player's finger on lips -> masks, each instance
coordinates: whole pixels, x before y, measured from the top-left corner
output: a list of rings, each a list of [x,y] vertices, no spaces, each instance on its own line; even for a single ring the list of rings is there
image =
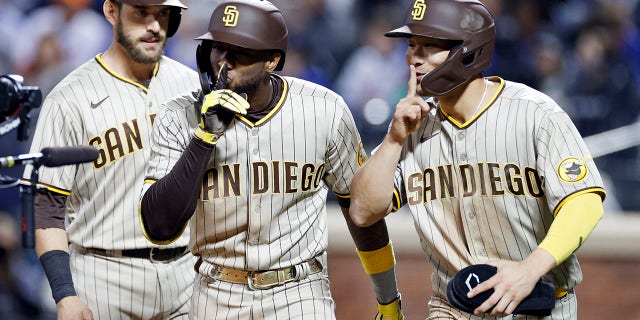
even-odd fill
[[[410,64],[410,77],[408,83],[408,88],[407,97],[414,97],[416,94],[416,71],[414,66]]]

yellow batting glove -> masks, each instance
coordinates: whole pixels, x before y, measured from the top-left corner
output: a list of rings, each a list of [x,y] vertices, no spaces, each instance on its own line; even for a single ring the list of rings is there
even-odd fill
[[[222,135],[237,113],[245,115],[250,106],[247,100],[247,94],[240,95],[231,90],[227,89],[227,65],[223,64],[216,77],[216,84],[213,91],[206,94],[202,100],[202,104],[200,112],[200,122],[194,133],[195,137],[209,144],[214,145]]]
[[[204,114],[210,111],[211,108],[224,108],[231,112],[245,115],[250,106],[246,98],[239,94],[229,89],[221,89],[219,90],[215,90],[211,92],[204,97],[204,101],[201,110],[201,114]]]
[[[222,135],[223,134],[219,134],[208,132],[203,129],[199,126],[195,128],[194,135],[194,136],[200,140],[210,145],[215,145],[219,139]]]
[[[398,298],[387,304],[382,304],[378,303],[377,307],[378,311],[375,317],[375,320],[400,320],[405,319],[401,309],[401,300],[400,295]]]
[[[215,90],[206,95],[202,104],[200,123],[194,133],[197,138],[209,144],[216,144],[218,140],[222,135],[236,114],[246,114],[250,105],[244,97],[228,89]]]

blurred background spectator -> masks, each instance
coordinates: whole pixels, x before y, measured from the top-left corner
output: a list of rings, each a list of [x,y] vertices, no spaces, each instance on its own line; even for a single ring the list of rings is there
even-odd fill
[[[22,249],[20,233],[16,220],[10,215],[0,210],[0,319],[24,320],[33,319],[55,319],[55,312],[47,301],[51,300],[50,295],[48,283],[40,271],[41,267],[35,258],[35,254]]]
[[[368,147],[380,143],[387,130],[388,123],[398,100],[406,95],[407,80],[409,75],[408,70],[405,66],[405,54],[406,44],[397,39],[380,36],[386,32],[396,27],[391,21],[398,21],[404,13],[399,11],[397,6],[381,5],[365,19],[358,43],[358,47],[348,56],[335,80],[335,90],[341,94],[350,106],[358,127],[366,129],[367,134],[363,136],[363,143]]]
[[[550,95],[567,111],[584,137],[589,136],[640,121],[640,0],[482,0],[496,18],[498,36],[493,64],[485,73],[525,83]],[[351,107],[368,153],[378,144],[385,132],[397,100],[405,94],[408,71],[404,61],[405,44],[398,40],[385,38],[383,33],[404,23],[404,11],[412,0],[308,0],[302,1],[272,0],[283,12],[290,28],[289,49],[283,74],[289,74],[319,83],[340,93]],[[24,85],[40,86],[44,95],[68,72],[96,54],[105,50],[111,36],[110,26],[102,15],[102,0],[0,0],[0,74],[16,73],[25,76]],[[637,146],[595,158],[610,190],[605,204],[609,209],[640,212],[640,157]],[[195,69],[195,49],[198,43],[192,39],[205,32],[212,9],[220,0],[183,0],[191,8],[184,12],[179,31],[166,48],[167,55],[188,65]],[[0,189],[0,209],[16,219],[21,215],[18,188]],[[14,133],[0,135],[0,156],[27,153],[30,141],[18,142]],[[0,175],[21,176],[22,168],[0,169]]]
[[[102,12],[94,9],[92,0],[50,0],[43,5],[28,12],[14,30],[16,41],[12,42],[13,71],[38,84],[44,92],[48,92],[59,80],[76,67],[107,48],[111,35],[111,26],[103,16]]]

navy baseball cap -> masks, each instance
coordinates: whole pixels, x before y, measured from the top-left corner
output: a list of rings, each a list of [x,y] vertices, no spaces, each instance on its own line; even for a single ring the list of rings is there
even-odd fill
[[[487,280],[497,273],[497,268],[486,264],[477,264],[461,269],[449,282],[447,286],[447,297],[450,303],[455,307],[466,312],[471,313],[493,294],[494,290],[490,289],[477,295],[472,298],[467,298],[468,292],[482,282]],[[555,307],[555,289],[553,285],[541,280],[536,284],[533,290],[514,310],[512,314],[517,314],[539,316],[547,316],[551,314],[551,310]]]

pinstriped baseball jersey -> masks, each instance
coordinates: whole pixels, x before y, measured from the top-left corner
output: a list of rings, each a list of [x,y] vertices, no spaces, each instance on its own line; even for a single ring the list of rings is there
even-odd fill
[[[68,196],[66,227],[69,241],[73,244],[85,247],[122,250],[153,247],[142,234],[137,218],[138,198],[150,152],[149,140],[153,120],[159,106],[171,98],[191,88],[199,87],[199,81],[196,72],[167,57],[162,57],[156,67],[156,73],[147,87],[119,75],[104,64],[99,54],[71,73],[60,82],[45,99],[34,135],[31,151],[35,153],[45,147],[56,147],[80,145],[91,145],[99,150],[99,158],[92,163],[53,168],[41,167],[39,175],[39,183],[51,191]],[[188,241],[186,235],[171,246],[185,246]],[[29,177],[31,168],[27,166],[24,178]]]
[[[463,267],[496,259],[521,260],[530,254],[541,242],[561,205],[574,196],[593,191],[604,197],[603,183],[585,144],[566,113],[547,96],[524,85],[493,77],[488,80],[500,83],[500,89],[492,99],[475,117],[462,125],[441,110],[432,109],[428,119],[406,140],[396,174],[396,208],[407,203],[415,221],[424,251],[436,269],[432,278],[434,294],[444,298],[448,280]],[[558,287],[571,288],[582,280],[582,273],[574,254],[545,276]]]
[[[208,262],[227,267],[250,270],[274,269],[298,264],[323,252],[327,248],[326,197],[329,188],[340,197],[347,198],[350,193],[350,182],[365,156],[359,135],[350,112],[343,99],[330,90],[307,81],[289,77],[282,77],[285,83],[284,91],[275,108],[261,120],[253,122],[240,115],[235,118],[217,143],[202,181],[201,192],[195,214],[190,221],[191,233],[190,246],[194,254],[203,256]],[[171,102],[159,112],[154,127],[152,157],[146,179],[158,180],[168,173],[187,146],[198,120],[194,111],[197,93],[191,93]]]

